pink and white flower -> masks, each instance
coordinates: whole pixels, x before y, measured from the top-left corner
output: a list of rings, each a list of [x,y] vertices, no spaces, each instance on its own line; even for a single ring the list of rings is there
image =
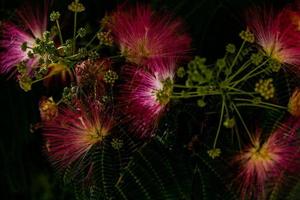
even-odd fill
[[[295,172],[297,167],[299,164],[300,155],[299,138],[297,135],[297,131],[300,127],[300,120],[295,118],[289,118],[282,126],[278,128],[267,138],[263,140],[260,133],[262,131],[258,130],[255,138],[252,144],[247,147],[237,155],[234,157],[234,163],[239,165],[239,170],[237,178],[237,182],[239,185],[242,199],[248,198],[263,199],[266,197],[266,184],[275,182],[279,180],[283,172]]]
[[[277,13],[271,10],[265,10],[261,8],[255,8],[257,9],[250,10],[247,15],[248,20],[247,25],[251,32],[255,35],[256,43],[259,45],[266,55],[280,63],[288,65],[288,69],[300,71],[299,67],[300,65],[300,34],[296,27],[294,22],[291,17],[292,12],[287,8]]]
[[[45,6],[43,10],[37,9],[39,8],[34,9],[28,5],[17,11],[21,26],[17,26],[17,25],[11,22],[4,22],[1,27],[1,32],[0,47],[4,49],[0,54],[0,73],[4,74],[13,73],[15,72],[16,66],[19,62],[25,61],[29,71],[31,71],[31,68],[35,67],[37,63],[37,58],[28,58],[28,49],[24,52],[21,48],[22,44],[26,43],[29,48],[33,48],[35,45],[35,38],[42,38],[43,34],[46,30],[47,24],[47,17],[48,13],[47,11],[48,7],[45,1]]]
[[[85,157],[93,146],[101,143],[105,137],[109,135],[113,125],[113,121],[112,117],[105,114],[98,105],[93,103],[86,107],[80,104],[79,103],[78,109],[70,108],[65,108],[61,109],[58,116],[52,120],[44,122],[43,133],[46,143],[46,151],[52,163],[59,168],[64,168],[76,161],[80,159],[84,159]]]
[[[191,39],[185,32],[184,34],[182,24],[179,20],[171,20],[170,15],[160,15],[153,12],[149,6],[145,6],[137,5],[136,7],[128,8],[120,8],[111,15],[111,23],[109,27],[110,28],[121,51],[121,54],[129,61],[139,65],[141,64],[146,65],[150,60],[165,58],[176,60],[180,60],[185,57],[189,50]]]
[[[129,122],[129,126],[134,133],[139,137],[143,138],[147,138],[151,137],[158,123],[160,118],[165,111],[170,100],[170,96],[172,95],[174,74],[174,65],[165,62],[160,60],[161,61],[153,61],[148,67],[152,69],[157,69],[152,72],[132,66],[125,67],[123,77],[126,77],[126,82],[120,87],[121,93],[120,102],[121,110],[124,114],[127,122]]]

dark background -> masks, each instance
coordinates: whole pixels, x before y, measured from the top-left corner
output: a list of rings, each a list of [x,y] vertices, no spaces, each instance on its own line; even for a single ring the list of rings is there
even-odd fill
[[[41,93],[38,89],[26,93],[20,89],[15,80],[7,80],[7,77],[1,76],[0,79],[0,187],[0,199],[19,199],[46,200],[73,199],[72,195],[68,189],[63,187],[42,152],[42,139],[39,132],[33,133],[30,132],[30,126],[38,121],[38,101]],[[256,5],[272,5],[279,8],[290,1],[283,0],[186,0],[153,0],[143,2],[150,2],[155,9],[159,9],[168,10],[183,19],[186,23],[186,29],[191,34],[193,41],[193,55],[199,55],[204,56],[211,60],[218,58],[224,53],[224,47],[228,42],[238,42],[238,33],[244,28],[243,15],[243,9]],[[81,0],[86,6],[86,12],[82,15],[86,22],[88,19],[92,26],[96,25],[106,11],[112,10],[118,3],[122,3],[125,1],[117,0]],[[30,2],[21,0],[0,0],[0,19],[15,19],[15,12],[16,8]],[[57,0],[52,2],[50,10],[58,10],[65,11],[70,1]],[[64,11],[62,25],[65,30],[72,26],[72,17]],[[129,3],[133,3],[137,1],[129,1]]]

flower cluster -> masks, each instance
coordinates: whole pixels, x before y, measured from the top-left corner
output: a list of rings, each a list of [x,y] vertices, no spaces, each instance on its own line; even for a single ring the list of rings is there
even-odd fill
[[[65,172],[78,163],[89,164],[88,174],[93,173],[94,167],[99,164],[107,170],[106,162],[114,168],[114,173],[120,172],[117,182],[111,185],[117,186],[123,182],[123,168],[133,156],[123,160],[122,155],[129,146],[121,137],[127,138],[137,150],[141,143],[147,145],[153,140],[157,140],[172,152],[173,147],[189,158],[198,174],[202,152],[206,152],[209,159],[206,163],[226,156],[228,152],[237,152],[229,162],[237,172],[232,182],[237,184],[242,199],[266,199],[270,192],[268,186],[274,186],[287,174],[293,174],[299,169],[300,149],[299,131],[300,127],[300,85],[294,80],[300,78],[300,10],[295,6],[288,6],[278,11],[270,9],[254,8],[246,12],[246,28],[239,34],[240,46],[230,43],[225,47],[223,56],[210,63],[208,59],[195,55],[192,60],[191,39],[182,21],[168,13],[155,11],[148,5],[139,4],[133,5],[123,4],[104,16],[97,27],[81,26],[78,19],[87,8],[78,0],[73,0],[67,9],[74,18],[72,30],[62,30],[60,23],[65,15],[57,11],[48,12],[48,3],[42,7],[24,7],[17,12],[19,21],[13,23],[8,21],[1,24],[0,52],[0,75],[14,76],[23,90],[29,92],[39,85],[44,92],[39,102],[40,120],[39,124],[45,143],[45,151],[53,165]],[[163,178],[151,165],[149,160],[138,150],[140,160],[153,170],[156,177]],[[134,172],[130,174],[139,185],[141,181]],[[110,164],[116,156],[118,161],[116,165]],[[271,120],[271,115],[276,115],[276,123]],[[228,142],[229,132],[232,136],[232,142]],[[104,168],[98,175],[104,176]],[[100,149],[103,155],[97,157]],[[105,190],[112,189],[110,184]],[[92,28],[98,29],[92,34]],[[106,181],[106,177],[102,177],[101,181]],[[128,165],[126,169],[135,165]]]
[[[300,124],[298,119],[291,117],[280,127],[275,130],[269,137],[263,140],[261,134],[261,130],[257,130],[256,136],[254,140],[254,143],[247,147],[234,158],[234,162],[237,162],[239,167],[239,172],[237,176],[238,182],[241,192],[242,198],[244,199],[248,198],[263,199],[266,197],[266,186],[269,181],[278,181],[284,172],[293,172],[297,171],[297,167],[300,156],[299,147],[299,137],[297,134]]]
[[[299,71],[300,51],[299,35],[298,24],[299,18],[296,17],[299,16],[299,13],[295,12],[288,8],[286,8],[279,12],[276,12],[271,10],[266,10],[258,8],[251,10],[247,13],[248,23],[249,30],[254,33],[256,42],[267,56],[279,62],[279,63],[286,64],[290,70],[294,70]]]

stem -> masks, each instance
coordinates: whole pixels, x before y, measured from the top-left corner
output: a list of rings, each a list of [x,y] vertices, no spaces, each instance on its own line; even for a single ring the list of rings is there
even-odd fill
[[[232,90],[236,92],[227,92],[227,94],[242,94],[252,96],[254,97],[254,95],[252,95],[257,93],[255,92],[247,92],[236,88],[229,86],[223,87],[226,89]]]
[[[247,79],[249,79],[258,75],[265,72],[266,70],[267,72],[267,69],[263,69],[263,70],[257,72],[247,77]]]
[[[253,75],[254,72],[266,64],[268,64],[266,63],[270,60],[268,59],[266,60],[261,64],[259,65],[247,74],[242,78],[241,79],[236,81],[231,84],[233,84],[232,87],[234,87],[242,81],[245,81],[250,78],[254,76],[250,76]],[[265,70],[264,68],[263,72]]]
[[[102,31],[103,28],[101,27],[96,33],[90,41],[86,44],[85,48],[86,48],[91,45],[93,41],[97,38],[97,34]]]
[[[220,118],[217,131],[216,136],[214,140],[213,148],[215,149],[216,147],[217,142],[219,135],[223,119],[225,104],[226,104],[224,94],[222,97],[222,106],[221,111]]]
[[[189,95],[183,95],[173,96],[173,95],[169,97],[174,99],[183,98],[188,98],[199,97],[213,95],[218,95],[222,94],[219,92],[217,93],[213,93],[203,94]]]
[[[251,60],[250,59],[248,60],[238,69],[236,73],[235,73],[226,80],[226,81],[230,82],[232,80],[243,71],[249,66],[251,65]]]
[[[110,59],[121,58],[123,56],[121,55],[115,55],[117,56],[113,56],[107,57]]]
[[[238,109],[234,103],[232,103],[233,107],[241,121],[241,122],[245,129],[249,137],[252,144],[254,144],[254,141],[250,133],[250,132],[247,127]]]
[[[230,72],[232,72],[232,70],[235,65],[237,61],[239,56],[240,56],[240,54],[242,51],[246,43],[246,41],[243,41],[243,42],[240,47],[238,52],[235,57],[230,67]]]
[[[74,23],[73,38],[73,55],[75,53],[76,43],[76,38],[77,24],[77,12],[74,12]]]
[[[63,98],[61,98],[56,104],[57,106],[61,103],[63,102]]]
[[[263,105],[276,108],[282,109],[286,110],[288,108],[283,106],[282,106],[266,102],[264,102],[262,101],[257,104],[254,104],[253,101],[254,100],[241,98],[236,98],[233,100],[239,101],[243,101],[250,102],[254,105]]]
[[[40,79],[35,80],[31,82],[33,84],[46,79],[52,76],[50,75],[48,75]]]
[[[61,45],[63,45],[63,39],[60,26],[59,23],[59,22],[60,21],[56,20],[56,25],[58,29],[59,35],[59,37]]]
[[[245,106],[250,107],[254,107],[263,108],[267,109],[274,110],[278,111],[279,110],[273,107],[262,105],[257,104],[245,103],[237,103],[236,105],[239,107]]]
[[[201,88],[201,89],[205,88],[209,88],[208,89],[212,87],[215,87],[213,86],[190,86],[175,84],[173,84],[173,87],[182,88],[193,89],[197,89]]]

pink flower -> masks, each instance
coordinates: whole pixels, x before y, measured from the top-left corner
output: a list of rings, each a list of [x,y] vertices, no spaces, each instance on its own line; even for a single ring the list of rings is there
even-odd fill
[[[172,94],[174,73],[174,66],[163,61],[152,61],[151,66],[148,67],[156,70],[152,73],[143,69],[138,69],[134,66],[130,66],[125,69],[123,77],[126,77],[126,81],[121,87],[121,95],[120,99],[121,110],[126,117],[126,121],[129,122],[129,126],[136,135],[142,138],[148,138],[152,135],[155,128],[156,127],[161,116],[164,112],[168,103],[169,103],[171,94]]]
[[[29,58],[27,54],[29,50],[23,51],[20,46],[26,42],[28,47],[30,48],[34,47],[36,38],[41,38],[43,34],[46,30],[47,22],[47,14],[48,16],[47,7],[47,3],[45,3],[44,11],[37,8],[33,10],[29,5],[27,5],[21,9],[17,11],[18,16],[20,20],[21,26],[20,27],[10,22],[4,22],[1,28],[2,32],[2,36],[0,40],[0,47],[4,49],[4,51],[0,53],[0,73],[5,74],[13,72],[17,64],[25,60],[28,68],[28,72],[32,68],[37,64],[37,58]]]
[[[300,154],[299,139],[297,135],[297,131],[300,127],[300,123],[299,119],[289,118],[282,126],[278,128],[267,138],[264,141],[260,135],[260,130],[258,130],[253,144],[247,147],[234,158],[234,163],[239,165],[239,172],[237,178],[237,182],[239,185],[242,199],[248,198],[251,199],[264,199],[266,194],[265,187],[268,182],[271,183],[281,178],[282,172],[295,172],[299,164]]]
[[[164,58],[179,60],[186,57],[189,50],[191,38],[187,34],[183,32],[182,23],[178,20],[171,20],[171,17],[166,15],[158,15],[151,10],[149,6],[136,5],[138,6],[131,8],[120,8],[112,14],[112,17],[110,27],[123,56],[129,61],[136,64],[146,64],[153,59]]]
[[[291,13],[287,8],[278,13],[275,13],[271,10],[265,10],[257,8],[248,12],[247,16],[248,20],[247,25],[251,32],[255,35],[256,43],[259,45],[266,55],[282,64],[287,64],[291,70],[296,70],[300,71],[299,67],[300,63],[300,34],[291,17]]]
[[[77,84],[81,86],[86,85],[93,85],[94,82],[99,81],[97,82],[102,82],[104,77],[105,72],[110,68],[112,63],[111,62],[109,59],[101,59],[93,60],[87,59],[89,60],[85,60],[75,66],[75,72]]]
[[[79,103],[78,109],[70,108],[65,108],[61,109],[58,116],[52,120],[44,123],[43,133],[46,143],[46,147],[47,153],[50,159],[54,165],[60,168],[64,168],[76,161],[80,159],[84,159],[87,154],[88,154],[90,149],[96,144],[100,144],[107,135],[109,135],[113,124],[113,119],[109,116],[105,115],[98,105],[93,103],[86,107]]]

